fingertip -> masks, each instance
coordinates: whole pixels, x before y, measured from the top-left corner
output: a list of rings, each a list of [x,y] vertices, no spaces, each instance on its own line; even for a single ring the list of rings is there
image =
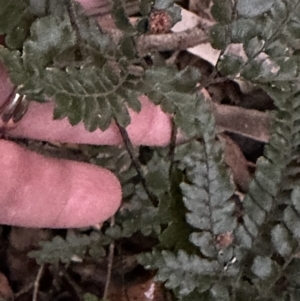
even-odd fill
[[[103,222],[115,214],[121,204],[122,196],[122,191],[120,183],[115,175],[109,171],[91,165],[87,166],[79,164],[73,164],[71,173],[73,174],[72,185],[70,189],[69,201],[64,208],[57,221],[57,227],[84,227]]]
[[[0,178],[1,182],[0,191],[0,223],[25,227],[52,228],[73,228],[90,226],[106,220],[116,212],[122,199],[121,186],[115,175],[109,171],[90,164],[50,158],[45,157],[8,141],[0,140]]]

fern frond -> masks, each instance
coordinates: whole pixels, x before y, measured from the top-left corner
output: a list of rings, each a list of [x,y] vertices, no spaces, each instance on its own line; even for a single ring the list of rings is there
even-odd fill
[[[33,10],[30,6],[30,0],[20,1],[14,0],[8,2],[4,0],[0,0],[0,5],[1,9],[0,14],[0,35],[6,35],[5,40],[7,46],[11,49],[18,49],[22,47],[23,43],[27,37],[29,32],[30,27],[32,23],[36,18]]]
[[[188,255],[185,251],[180,251],[176,254],[168,251],[157,252],[155,251],[150,254],[146,254],[141,256],[139,260],[146,268],[159,269],[156,277],[158,281],[165,282],[165,286],[171,289],[177,290],[180,295],[188,295],[196,289],[202,292],[208,290],[212,283],[212,277],[220,272],[220,267],[218,261],[210,261],[206,259],[202,259],[194,255]],[[200,282],[202,286],[199,286]]]
[[[36,259],[39,264],[43,264],[48,263],[57,265],[60,262],[68,264],[72,261],[73,256],[77,256],[83,258],[88,252],[91,257],[97,258],[105,256],[106,252],[103,246],[109,244],[110,240],[106,237],[102,236],[100,233],[94,232],[89,235],[90,236],[76,233],[72,231],[68,231],[66,239],[64,239],[60,236],[55,236],[52,241],[40,242],[41,249],[36,251],[31,251],[28,256]]]

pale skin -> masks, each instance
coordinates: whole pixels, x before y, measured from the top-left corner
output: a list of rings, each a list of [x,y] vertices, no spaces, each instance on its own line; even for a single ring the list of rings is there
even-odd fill
[[[16,225],[26,227],[68,228],[89,226],[106,220],[116,212],[121,204],[122,196],[121,186],[117,178],[110,171],[88,164],[65,160],[60,160],[42,156],[30,151],[4,139],[0,139],[0,209],[0,224]],[[54,103],[50,101],[45,104],[31,102],[27,113],[14,129],[7,131],[8,135],[46,141],[59,142],[81,143],[98,145],[102,144],[107,145],[122,144],[122,139],[116,126],[112,124],[108,130],[104,132],[98,130],[92,133],[85,131],[83,124],[72,127],[67,119],[59,120],[52,120]],[[142,109],[139,114],[130,110],[131,123],[127,128],[130,139],[136,145],[162,146],[169,143],[171,134],[171,126],[169,117],[162,112],[159,106],[153,105],[146,96],[141,96]],[[0,106],[6,101],[13,90],[13,86],[3,66],[0,63]],[[99,4],[100,0],[80,0],[81,4],[87,9]]]

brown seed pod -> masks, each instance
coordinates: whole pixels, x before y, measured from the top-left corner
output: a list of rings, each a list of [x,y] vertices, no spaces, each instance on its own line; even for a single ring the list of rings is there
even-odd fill
[[[150,15],[148,20],[149,22],[148,29],[150,34],[161,34],[170,32],[170,31],[172,27],[172,20],[170,14],[163,10],[154,10]]]

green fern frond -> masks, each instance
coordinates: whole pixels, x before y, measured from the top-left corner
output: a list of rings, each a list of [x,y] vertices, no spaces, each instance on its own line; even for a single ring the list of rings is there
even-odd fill
[[[0,13],[0,34],[5,35],[5,42],[7,46],[11,49],[20,49],[22,46],[29,33],[29,29],[32,23],[36,18],[34,12],[30,6],[29,0],[21,1],[14,0],[10,1],[1,0],[0,3],[1,10]]]
[[[39,264],[43,264],[48,263],[57,265],[60,262],[64,263],[69,264],[75,256],[77,256],[82,259],[87,253],[94,258],[104,257],[106,253],[103,247],[104,246],[110,243],[110,240],[99,233],[94,232],[88,235],[79,234],[69,230],[65,240],[60,236],[55,236],[52,241],[46,241],[40,243],[42,249],[35,251],[31,251],[28,256],[36,259]]]
[[[166,287],[177,290],[180,295],[187,295],[196,289],[202,292],[208,290],[212,283],[214,276],[220,272],[220,264],[216,261],[210,261],[206,259],[201,259],[200,257],[193,255],[189,255],[183,251],[179,251],[176,255],[172,252],[166,251],[159,252],[155,251],[149,254],[142,255],[139,260],[146,268],[159,269],[156,277],[158,281],[165,282]],[[202,286],[199,286],[200,282]]]
[[[1,46],[0,53],[0,58],[7,65],[12,81],[18,87],[18,92],[36,100],[45,101],[50,98],[55,99],[56,105],[53,118],[59,119],[67,117],[73,126],[83,121],[88,131],[94,131],[98,128],[105,130],[111,123],[115,118],[121,126],[126,127],[130,122],[127,106],[138,112],[141,107],[137,98],[139,94],[137,86],[143,77],[133,75],[130,68],[131,63],[127,60],[136,58],[132,38],[122,38],[119,47],[110,45],[111,41],[108,37],[101,33],[99,28],[91,21],[78,12],[79,34],[73,26],[68,12],[65,7],[61,12],[56,11],[49,15],[38,19],[30,26],[30,34],[25,41],[21,52],[9,50]],[[78,40],[78,34],[85,43],[83,48]]]

